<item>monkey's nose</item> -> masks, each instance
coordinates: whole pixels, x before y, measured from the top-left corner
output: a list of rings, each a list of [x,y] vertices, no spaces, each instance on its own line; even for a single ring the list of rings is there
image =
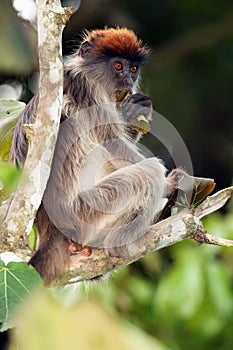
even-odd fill
[[[125,77],[123,80],[124,85],[126,88],[130,88],[130,90],[133,86],[133,81],[131,77]]]

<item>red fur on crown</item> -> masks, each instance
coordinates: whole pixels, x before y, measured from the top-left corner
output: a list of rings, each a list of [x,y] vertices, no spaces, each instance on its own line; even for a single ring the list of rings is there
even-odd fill
[[[135,60],[143,61],[148,57],[150,50],[144,46],[141,40],[137,38],[137,37],[133,31],[126,28],[111,28],[103,30],[94,30],[89,33],[86,37],[84,41],[89,41],[93,43],[93,52],[99,55],[114,56],[118,55],[122,57],[128,58],[132,58]]]

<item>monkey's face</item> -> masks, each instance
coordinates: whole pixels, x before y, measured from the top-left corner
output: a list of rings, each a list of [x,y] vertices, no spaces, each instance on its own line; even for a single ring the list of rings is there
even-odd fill
[[[105,40],[105,36],[99,33],[98,35],[91,40],[87,40],[82,43],[78,52],[78,54],[83,60],[82,64],[88,78],[89,82],[93,83],[97,88],[97,84],[99,91],[104,91],[111,100],[116,100],[116,98],[122,90],[126,90],[130,93],[136,92],[137,84],[140,68],[148,54],[148,50],[140,46],[141,42],[135,41],[135,36],[131,37],[131,41],[126,46],[125,39],[125,33],[115,38],[115,35],[111,40],[111,36]]]
[[[125,91],[131,93],[135,93],[137,89],[138,81],[140,70],[140,63],[120,57],[106,57],[86,59],[81,63],[85,69],[85,74],[88,79],[89,83],[93,84],[101,95],[101,92],[108,95],[108,97],[111,101],[115,101],[120,92]]]
[[[132,62],[124,58],[113,57],[115,58],[110,58],[107,64],[108,70],[108,75],[110,78],[110,83],[109,85],[110,89],[108,90],[111,96],[111,98],[115,99],[123,89],[131,93],[133,93],[136,87],[140,69],[138,62]]]

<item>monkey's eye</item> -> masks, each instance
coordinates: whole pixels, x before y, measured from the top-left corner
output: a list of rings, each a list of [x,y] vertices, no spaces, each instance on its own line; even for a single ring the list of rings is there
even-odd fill
[[[138,68],[136,66],[132,66],[134,67],[131,67],[131,71],[132,73],[136,73]]]
[[[114,66],[115,70],[120,71],[123,69],[123,66],[121,62],[118,62],[114,64]]]

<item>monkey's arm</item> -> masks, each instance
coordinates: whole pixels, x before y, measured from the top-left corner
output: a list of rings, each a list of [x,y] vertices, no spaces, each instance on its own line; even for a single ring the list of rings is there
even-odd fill
[[[10,161],[20,166],[21,167],[23,166],[26,159],[28,148],[28,141],[23,126],[25,124],[31,124],[35,122],[37,110],[38,102],[39,98],[37,93],[30,101],[20,116],[16,126],[12,143],[10,155]]]
[[[132,126],[135,125],[135,120],[137,123],[137,119],[139,116],[143,116],[147,121],[151,120],[152,112],[152,103],[150,98],[148,95],[141,93],[138,93],[131,95],[122,103],[121,107],[122,115],[124,119],[128,125],[127,128],[127,132],[132,139],[137,141],[140,137],[142,133],[137,130],[138,129]],[[145,131],[145,133],[147,132],[149,131]],[[146,128],[148,127],[147,125]]]
[[[130,95],[122,104],[122,114],[126,122],[128,123],[133,119],[140,115],[144,115],[147,120],[151,120],[152,107],[152,103],[150,98],[148,95],[141,93],[137,93]]]

